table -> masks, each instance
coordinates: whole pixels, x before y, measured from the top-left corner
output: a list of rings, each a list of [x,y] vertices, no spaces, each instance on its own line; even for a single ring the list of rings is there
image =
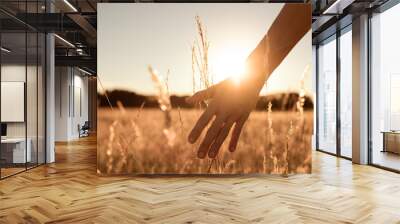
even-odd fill
[[[400,154],[400,131],[384,131],[380,132],[383,134],[383,148],[382,152],[390,152],[398,154]]]
[[[4,159],[6,163],[20,164],[22,163],[31,162],[31,148],[32,142],[30,138],[24,139],[26,138],[4,138],[6,139],[1,139],[1,159]],[[25,150],[25,139],[27,143],[26,152]]]

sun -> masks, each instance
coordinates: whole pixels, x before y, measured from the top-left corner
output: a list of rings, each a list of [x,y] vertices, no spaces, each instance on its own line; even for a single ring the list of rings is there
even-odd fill
[[[247,55],[245,50],[240,48],[229,48],[225,49],[222,49],[214,54],[210,61],[213,76],[214,84],[224,80],[228,78],[232,78],[239,83],[241,77],[245,71],[245,63]]]

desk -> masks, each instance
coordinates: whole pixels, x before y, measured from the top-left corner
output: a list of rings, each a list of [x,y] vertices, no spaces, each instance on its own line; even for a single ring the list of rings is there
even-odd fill
[[[382,152],[390,152],[400,154],[400,132],[398,131],[384,131],[380,133],[384,134],[383,135],[383,148]]]
[[[25,138],[4,138],[6,139],[1,139],[1,150],[2,150],[1,154],[2,158],[0,159],[3,159],[8,163],[20,164],[21,163],[31,162],[31,148],[32,142],[30,138],[26,139],[28,143],[25,152]]]

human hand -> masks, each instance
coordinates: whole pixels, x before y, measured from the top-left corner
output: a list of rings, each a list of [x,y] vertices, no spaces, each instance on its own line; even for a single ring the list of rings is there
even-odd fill
[[[199,92],[186,99],[188,103],[195,104],[199,103],[205,100],[209,100],[209,105],[198,120],[188,137],[189,142],[193,144],[199,137],[207,125],[215,117],[204,138],[198,150],[198,158],[205,158],[208,153],[208,158],[215,158],[217,155],[221,146],[231,130],[232,126],[234,126],[229,146],[229,151],[234,152],[236,148],[243,126],[248,118],[250,113],[255,106],[257,102],[261,85],[252,80],[246,80],[236,81],[232,79],[228,79]]]

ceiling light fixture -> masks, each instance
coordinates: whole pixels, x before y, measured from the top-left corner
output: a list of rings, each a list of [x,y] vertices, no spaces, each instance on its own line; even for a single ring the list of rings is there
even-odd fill
[[[73,48],[75,48],[75,45],[65,39],[60,36],[56,34],[53,35],[63,42]]]
[[[1,51],[8,53],[9,53],[11,52],[12,51],[4,47],[1,47]]]
[[[78,11],[68,0],[64,0],[64,3],[68,5],[74,12],[78,12]]]
[[[84,55],[83,49],[79,48],[77,48],[76,51],[78,55]]]
[[[83,69],[78,67],[78,70],[90,76],[94,75],[93,74]]]

